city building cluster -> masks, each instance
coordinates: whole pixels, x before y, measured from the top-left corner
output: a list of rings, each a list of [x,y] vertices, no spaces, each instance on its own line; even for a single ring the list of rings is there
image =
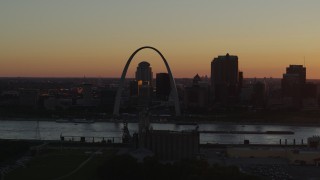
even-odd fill
[[[319,105],[319,84],[314,81],[307,81],[306,76],[306,68],[302,65],[291,65],[287,67],[282,79],[266,78],[244,78],[244,73],[239,70],[238,56],[226,54],[225,56],[219,56],[214,58],[211,63],[211,77],[203,76],[196,74],[193,79],[176,79],[176,81],[179,97],[179,101],[185,113],[207,113],[219,111],[238,110],[248,110],[257,111],[266,109],[271,110],[317,110]],[[137,67],[135,80],[130,81],[129,88],[126,89],[122,103],[128,110],[147,104],[158,107],[160,106],[170,108],[173,104],[174,100],[171,93],[169,74],[164,72],[156,74],[156,78],[154,79],[151,65],[147,62],[143,61]]]
[[[22,117],[27,116],[54,117],[52,118],[63,116],[61,117],[94,118],[103,118],[109,112],[110,112],[114,105],[114,98],[117,90],[116,79],[86,78],[0,78],[0,110],[2,116],[13,116]]]
[[[216,57],[211,62],[211,76],[202,75],[196,74],[193,79],[183,78],[176,78],[175,82],[178,92],[179,101],[183,114],[212,113],[224,111],[248,111],[271,110],[317,110],[319,106],[319,83],[315,80],[307,80],[306,73],[307,69],[302,65],[289,65],[283,75],[282,79],[271,78],[244,78],[244,72],[239,70],[239,63],[238,56],[228,54]],[[0,78],[0,106],[2,114],[18,113],[29,113],[35,111],[45,116],[53,116],[61,114],[69,114],[70,116],[87,117],[97,117],[101,118],[111,113],[114,106],[116,93],[119,87],[119,79],[113,78],[87,78]],[[173,115],[174,99],[170,79],[170,75],[166,72],[153,73],[151,64],[145,61],[139,63],[135,73],[135,77],[126,80],[121,97],[121,114],[136,116],[137,109],[148,106],[153,115],[165,117]]]

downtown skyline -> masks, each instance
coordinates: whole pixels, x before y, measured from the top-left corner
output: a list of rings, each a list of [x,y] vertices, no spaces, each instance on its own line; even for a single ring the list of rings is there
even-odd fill
[[[75,1],[71,0],[63,2],[54,1],[48,2],[32,0],[28,1],[0,1],[0,21],[2,25],[0,32],[1,41],[0,48],[0,77],[84,77],[120,77],[125,63],[133,51],[142,46],[149,45],[159,49],[168,61],[175,78],[192,77],[197,74],[210,76],[210,64],[214,57],[228,53],[239,56],[239,69],[244,72],[244,77],[270,77],[281,78],[288,64],[305,64],[308,70],[307,79],[320,79],[320,53],[319,49],[320,37],[320,26],[317,22],[320,15],[318,9],[320,2],[313,0],[303,2],[298,0],[288,1],[236,1],[194,1],[172,2],[168,1],[154,2],[145,1],[129,2],[101,1]],[[160,57],[154,52],[145,50],[136,55],[126,77],[134,77],[135,68],[140,61],[148,61],[155,72],[166,72]]]

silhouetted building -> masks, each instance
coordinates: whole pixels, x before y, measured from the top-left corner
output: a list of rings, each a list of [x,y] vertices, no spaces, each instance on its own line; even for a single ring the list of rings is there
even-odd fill
[[[202,81],[199,75],[197,74],[193,79],[193,85],[185,88],[184,101],[185,105],[187,109],[201,109],[203,110],[208,107],[209,103],[209,91],[210,91],[208,83]]]
[[[151,101],[152,93],[152,87],[149,83],[148,81],[144,81],[140,80],[139,82],[138,80],[138,105],[141,106],[148,106]]]
[[[308,82],[308,83],[305,84],[304,88],[304,92],[303,97],[306,98],[317,98],[318,96],[318,86],[316,84]]]
[[[188,159],[195,158],[199,151],[199,132],[195,131],[185,131],[177,132],[179,131],[157,130],[151,130],[141,135],[139,140],[144,140],[144,148],[151,150],[160,160],[175,160]]]
[[[240,101],[242,106],[253,107],[251,108],[257,109],[261,109],[266,107],[267,99],[267,87],[266,82],[265,80],[261,81],[262,80],[253,79],[255,80],[249,80],[249,82],[243,85],[240,95]]]
[[[171,90],[169,74],[167,73],[157,73],[156,76],[156,94],[157,98],[161,99],[162,100],[168,100],[168,98],[170,94]]]
[[[239,86],[238,84],[239,88],[238,87],[239,91],[241,91],[243,86],[243,72],[239,72]]]
[[[285,105],[286,106],[296,108],[300,108],[302,105],[302,101],[306,80],[306,68],[301,65],[290,65],[290,66],[286,68],[286,72],[287,73],[283,74],[283,78],[281,83],[282,89],[282,94]]]
[[[149,63],[145,61],[139,63],[137,68],[136,75],[136,80],[138,84],[138,103],[140,106],[144,106],[148,104],[150,102],[153,89],[152,85],[153,77],[152,69]]]
[[[299,77],[299,81],[301,84],[305,84],[306,82],[306,67],[303,67],[303,65],[290,65],[290,66],[286,68],[286,74],[297,74]]]
[[[152,69],[149,63],[145,61],[141,62],[138,65],[136,73],[136,80],[139,81],[141,80],[143,82],[147,81],[152,86],[153,75],[152,70]]]
[[[225,105],[229,105],[227,104],[232,103],[237,102],[240,89],[239,85],[242,85],[242,81],[240,84],[239,82],[238,57],[227,54],[225,55],[227,56],[219,56],[213,59],[211,63],[211,85],[213,89],[214,101],[219,102]],[[241,79],[243,79],[243,75],[241,72]]]
[[[195,158],[199,151],[199,133],[197,129],[190,131],[185,131],[177,132],[179,131],[158,130],[154,130],[150,129],[150,125],[149,118],[150,114],[145,110],[139,113],[139,133],[134,135],[134,139],[136,147],[149,149],[161,160],[177,160]]]
[[[138,93],[139,97],[151,97],[152,89],[150,88],[152,88],[149,83],[148,81],[140,81],[142,80],[138,81]]]

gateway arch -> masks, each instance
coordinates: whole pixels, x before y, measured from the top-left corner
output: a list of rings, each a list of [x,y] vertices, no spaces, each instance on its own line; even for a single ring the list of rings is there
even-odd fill
[[[149,46],[145,46],[136,50],[129,58],[123,70],[122,75],[120,80],[120,84],[117,92],[115,102],[113,114],[115,116],[119,116],[120,101],[121,99],[122,91],[124,87],[124,83],[127,71],[132,60],[136,54],[140,51],[144,49],[151,49],[157,52],[161,57],[166,67],[170,79],[171,93],[173,93],[176,116],[181,116],[180,107],[178,96],[176,85],[171,71],[169,65],[167,61],[164,57],[160,51],[153,47]]]

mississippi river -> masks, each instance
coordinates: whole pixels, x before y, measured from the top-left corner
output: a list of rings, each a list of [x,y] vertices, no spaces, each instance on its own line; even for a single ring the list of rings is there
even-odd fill
[[[114,137],[116,143],[121,141],[123,124],[122,123],[108,122],[82,123],[58,123],[54,121],[39,121],[37,126],[37,121],[24,121],[2,120],[0,122],[0,139],[31,139],[54,140],[60,139],[60,135],[65,136],[76,136],[95,137],[95,141],[99,141],[102,137],[110,138]],[[208,134],[200,133],[200,143],[205,144],[205,143],[234,144],[242,144],[245,139],[249,140],[251,144],[279,144],[280,138],[283,144],[287,138],[287,144],[293,144],[293,140],[295,139],[297,144],[307,143],[307,138],[314,135],[320,135],[320,127],[304,126],[269,125],[238,125],[230,123],[199,123],[198,131],[256,131],[260,132],[271,131],[291,131],[295,133],[286,135],[282,134],[230,134],[226,133],[222,134]],[[152,128],[155,130],[171,130],[178,131],[195,129],[196,125],[178,125],[171,123],[151,123]],[[130,134],[132,134],[138,130],[138,123],[128,123]]]

